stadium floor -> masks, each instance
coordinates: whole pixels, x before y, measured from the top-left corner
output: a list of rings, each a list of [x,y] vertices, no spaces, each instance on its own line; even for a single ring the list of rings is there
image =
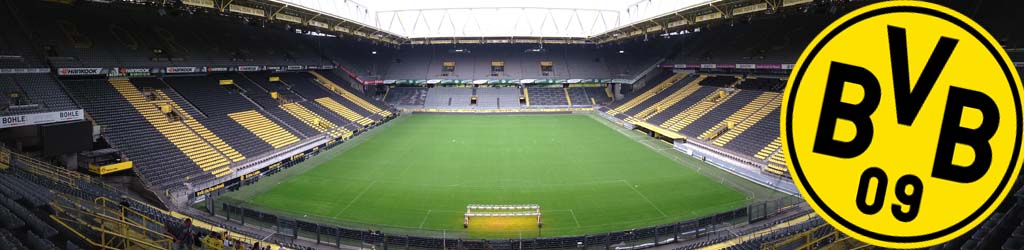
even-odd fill
[[[255,184],[221,197],[221,201],[245,204],[261,210],[278,212],[306,220],[405,234],[475,238],[559,236],[599,233],[670,223],[742,207],[753,201],[775,198],[781,194],[722,172],[711,166],[680,154],[665,143],[616,127],[594,115],[506,115],[484,116],[418,114],[404,116],[355,140]],[[538,230],[535,218],[473,220],[468,230],[462,227],[467,204],[540,204],[544,226]]]

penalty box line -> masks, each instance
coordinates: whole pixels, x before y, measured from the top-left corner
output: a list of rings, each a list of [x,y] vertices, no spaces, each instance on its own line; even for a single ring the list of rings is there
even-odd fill
[[[335,219],[342,214],[353,204],[359,199],[370,189],[374,186],[377,181],[373,181],[355,197],[351,200],[349,202],[342,210],[335,214],[332,218]]]
[[[654,208],[664,217],[668,217],[668,215],[666,214],[657,206],[643,194],[641,192],[634,188],[632,184],[627,180],[621,180],[621,181],[642,198],[650,205]]]

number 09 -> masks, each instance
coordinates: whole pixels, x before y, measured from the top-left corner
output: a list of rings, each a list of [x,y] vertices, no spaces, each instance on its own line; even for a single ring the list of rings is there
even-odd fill
[[[861,212],[868,215],[873,215],[879,212],[883,208],[888,184],[888,178],[886,174],[882,169],[875,167],[871,167],[863,172],[860,179],[856,199],[856,205]],[[918,214],[923,193],[923,184],[917,176],[913,175],[906,175],[901,177],[896,181],[895,188],[895,195],[900,204],[892,203],[891,210],[894,217],[901,222],[909,222],[914,220]],[[871,180],[875,179],[875,188],[874,197],[869,200],[868,196],[868,192],[871,188]],[[904,211],[904,207],[907,207],[906,211]]]

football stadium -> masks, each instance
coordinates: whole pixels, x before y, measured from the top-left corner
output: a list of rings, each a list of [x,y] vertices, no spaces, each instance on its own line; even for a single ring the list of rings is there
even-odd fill
[[[0,9],[0,249],[739,249],[882,249],[840,230],[805,197],[790,163],[784,125],[788,86],[804,51],[832,23],[878,0],[600,0],[524,1],[412,0],[1,0]],[[932,2],[968,17],[987,31],[1014,68],[1024,67],[1024,2],[1007,0],[941,1]],[[990,214],[969,231],[929,249],[1024,249],[1024,196],[1017,181]],[[912,187],[920,203],[920,184]],[[910,56],[925,54],[911,47]]]

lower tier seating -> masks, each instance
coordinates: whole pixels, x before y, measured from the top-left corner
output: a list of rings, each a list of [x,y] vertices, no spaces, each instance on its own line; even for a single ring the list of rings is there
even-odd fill
[[[529,96],[529,106],[565,106],[569,105],[565,92],[563,88],[534,87],[530,87],[527,92]]]
[[[428,89],[420,87],[396,87],[388,90],[388,92],[385,101],[391,105],[412,106],[419,106],[425,104]]]

